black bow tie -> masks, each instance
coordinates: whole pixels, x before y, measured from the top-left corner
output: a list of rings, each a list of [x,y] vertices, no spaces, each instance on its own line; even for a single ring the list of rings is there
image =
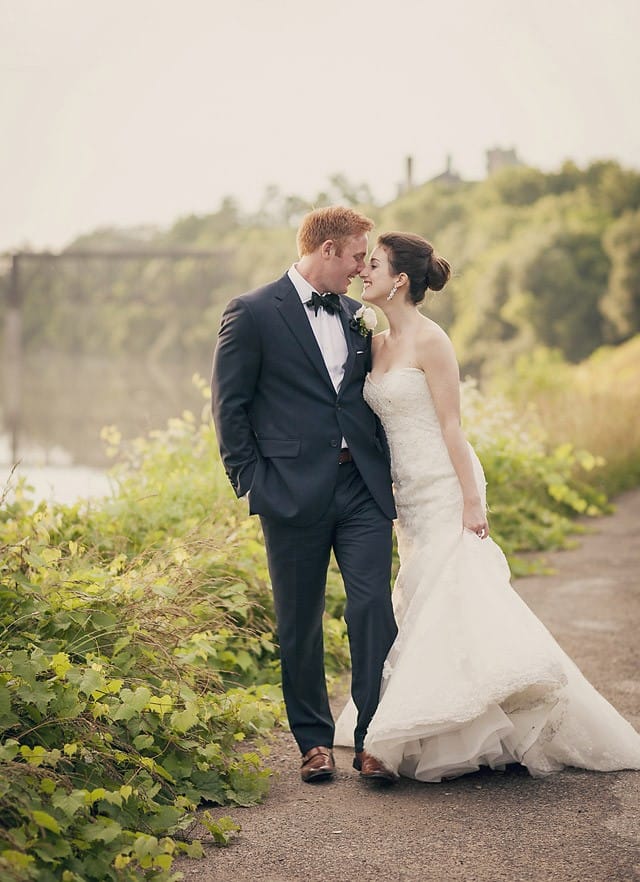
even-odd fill
[[[334,293],[326,293],[323,296],[313,290],[311,299],[305,302],[306,307],[314,310],[314,314],[317,316],[319,308],[325,309],[329,314],[340,312],[342,308],[340,303],[339,296]]]

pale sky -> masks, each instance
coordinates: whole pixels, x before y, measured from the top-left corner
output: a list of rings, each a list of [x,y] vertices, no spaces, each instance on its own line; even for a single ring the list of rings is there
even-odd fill
[[[255,210],[267,184],[309,198],[326,186],[331,175],[340,171],[355,183],[366,182],[380,202],[394,197],[408,153],[414,157],[415,179],[420,182],[442,171],[449,153],[455,170],[470,180],[484,177],[486,148],[513,146],[527,163],[551,171],[569,157],[582,166],[596,158],[613,158],[633,168],[640,167],[640,1],[631,0],[366,0],[0,0],[0,251],[28,244],[37,248],[63,246],[79,234],[104,225],[170,224],[182,215],[215,211],[226,194],[236,197],[244,209]]]

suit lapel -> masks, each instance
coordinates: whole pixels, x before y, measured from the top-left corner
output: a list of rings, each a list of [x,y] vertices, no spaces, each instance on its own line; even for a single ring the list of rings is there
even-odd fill
[[[365,341],[358,332],[354,331],[349,325],[353,315],[349,302],[344,296],[340,296],[340,300],[342,307],[340,315],[348,348],[348,354],[343,377],[338,394],[338,398],[347,386],[352,371],[356,360],[357,343],[361,341],[364,347]]]
[[[310,323],[304,312],[305,308],[295,288],[286,274],[281,281],[281,285],[276,294],[276,307],[313,366],[334,392],[335,390]]]

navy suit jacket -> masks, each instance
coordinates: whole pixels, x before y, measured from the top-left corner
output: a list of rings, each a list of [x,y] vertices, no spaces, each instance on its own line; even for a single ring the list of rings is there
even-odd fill
[[[311,525],[327,511],[336,485],[341,438],[345,439],[364,482],[383,513],[391,520],[396,516],[391,484],[388,449],[381,425],[362,397],[363,382],[370,363],[370,334],[366,337],[350,327],[350,319],[361,304],[341,294],[341,317],[349,351],[342,383],[336,394],[300,296],[286,273],[282,278],[232,300],[224,311],[214,358],[212,384],[212,408],[222,460],[237,496],[249,495],[250,512],[300,525]]]

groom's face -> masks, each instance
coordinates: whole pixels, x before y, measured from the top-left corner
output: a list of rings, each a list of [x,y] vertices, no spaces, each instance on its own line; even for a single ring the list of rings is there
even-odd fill
[[[368,243],[368,238],[366,234],[352,236],[345,241],[339,250],[334,242],[326,259],[324,270],[326,290],[338,294],[345,294],[350,283],[364,269]]]

